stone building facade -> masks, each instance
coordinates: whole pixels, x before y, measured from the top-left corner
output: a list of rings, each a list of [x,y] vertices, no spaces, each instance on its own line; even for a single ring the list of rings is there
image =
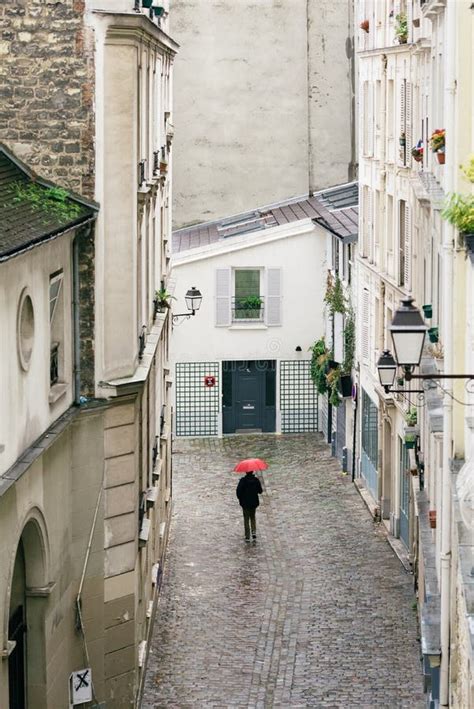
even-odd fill
[[[138,705],[147,657],[147,643],[154,612],[171,507],[171,382],[168,363],[171,323],[167,312],[157,313],[155,291],[162,285],[169,289],[169,255],[172,136],[172,68],[177,46],[167,34],[169,6],[163,2],[160,16],[142,8],[142,2],[87,0],[61,3],[3,3],[0,10],[3,102],[0,118],[7,151],[34,183],[45,184],[93,199],[94,225],[70,237],[75,259],[64,256],[64,268],[52,268],[65,237],[11,258],[12,270],[26,261],[28,268],[2,282],[2,322],[8,322],[15,343],[19,302],[13,285],[31,289],[36,320],[31,372],[22,371],[15,356],[5,349],[1,368],[12,413],[8,430],[0,429],[0,511],[2,568],[7,570],[0,583],[3,612],[1,619],[0,706],[23,706],[13,690],[21,685],[29,707],[68,706],[70,673],[91,668],[94,703],[112,707]],[[45,326],[47,284],[58,270],[64,273],[62,322],[69,333],[59,383],[65,386],[56,400],[44,378],[53,336]],[[25,386],[36,390],[36,397],[21,399]],[[22,607],[24,615],[16,625],[16,608]],[[11,202],[21,215],[22,203]]]
[[[280,0],[221,2],[217,0],[174,0],[171,21],[173,34],[182,47],[176,62],[175,91],[176,121],[174,221],[176,228],[218,219],[354,180],[354,77],[352,0]]]
[[[430,706],[474,707],[472,562],[473,554],[472,499],[474,495],[472,409],[474,402],[471,388],[442,377],[473,372],[474,355],[472,294],[473,262],[466,242],[441,214],[452,192],[472,196],[472,184],[464,179],[458,165],[468,163],[472,147],[473,16],[469,1],[404,0],[399,2],[356,2],[358,42],[360,119],[359,135],[361,219],[357,265],[359,383],[362,396],[358,426],[359,480],[375,514],[382,518],[406,562],[413,567],[418,594],[425,689]],[[392,392],[383,391],[376,364],[384,349],[394,350],[389,329],[401,299],[413,297],[429,328],[419,369],[414,374],[439,375],[439,380],[398,380]],[[434,152],[431,138],[435,130],[445,131],[445,142]]]

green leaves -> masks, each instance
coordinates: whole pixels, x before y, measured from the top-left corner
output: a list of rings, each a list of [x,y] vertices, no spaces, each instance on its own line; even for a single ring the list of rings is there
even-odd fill
[[[474,233],[474,195],[464,195],[457,193],[452,193],[449,197],[440,215],[458,229],[460,233]]]
[[[80,205],[70,199],[69,194],[66,190],[58,187],[44,187],[34,182],[16,182],[12,187],[12,202],[28,206],[35,211],[41,212],[56,219],[61,223],[65,223],[73,221],[82,214]]]

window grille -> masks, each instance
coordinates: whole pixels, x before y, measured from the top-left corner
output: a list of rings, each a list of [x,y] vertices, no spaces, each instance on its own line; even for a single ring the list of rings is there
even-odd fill
[[[219,384],[220,370],[218,362],[190,362],[190,363],[176,363],[176,436],[213,436],[218,434],[219,400]],[[206,386],[204,377],[214,377],[214,386]]]
[[[280,404],[282,433],[314,432],[318,430],[318,394],[310,375],[310,360],[304,360],[300,361],[284,360],[280,362]]]
[[[50,352],[50,385],[52,386],[59,381],[59,343],[56,342],[52,344]]]

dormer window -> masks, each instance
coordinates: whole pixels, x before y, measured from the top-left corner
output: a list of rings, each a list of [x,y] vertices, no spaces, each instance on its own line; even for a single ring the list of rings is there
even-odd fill
[[[50,398],[50,403],[54,403],[65,389],[63,378],[64,362],[64,313],[63,284],[64,276],[62,270],[51,274],[49,282],[49,306],[50,328],[50,385],[51,389]]]

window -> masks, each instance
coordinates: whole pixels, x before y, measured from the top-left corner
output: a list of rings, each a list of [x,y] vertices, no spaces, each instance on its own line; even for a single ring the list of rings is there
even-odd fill
[[[411,219],[409,206],[404,199],[399,201],[399,241],[398,245],[399,257],[399,285],[404,287],[410,289],[411,246]]]
[[[362,448],[372,464],[376,469],[378,466],[378,409],[364,390],[362,390]]]
[[[234,295],[232,301],[232,318],[234,321],[247,320],[262,320],[263,316],[263,298],[261,297],[260,276],[260,269],[239,269],[234,271]]]
[[[58,271],[50,276],[49,285],[49,306],[50,328],[50,387],[60,382],[60,377],[63,366],[64,351],[63,353],[64,325],[63,302],[63,271]]]

